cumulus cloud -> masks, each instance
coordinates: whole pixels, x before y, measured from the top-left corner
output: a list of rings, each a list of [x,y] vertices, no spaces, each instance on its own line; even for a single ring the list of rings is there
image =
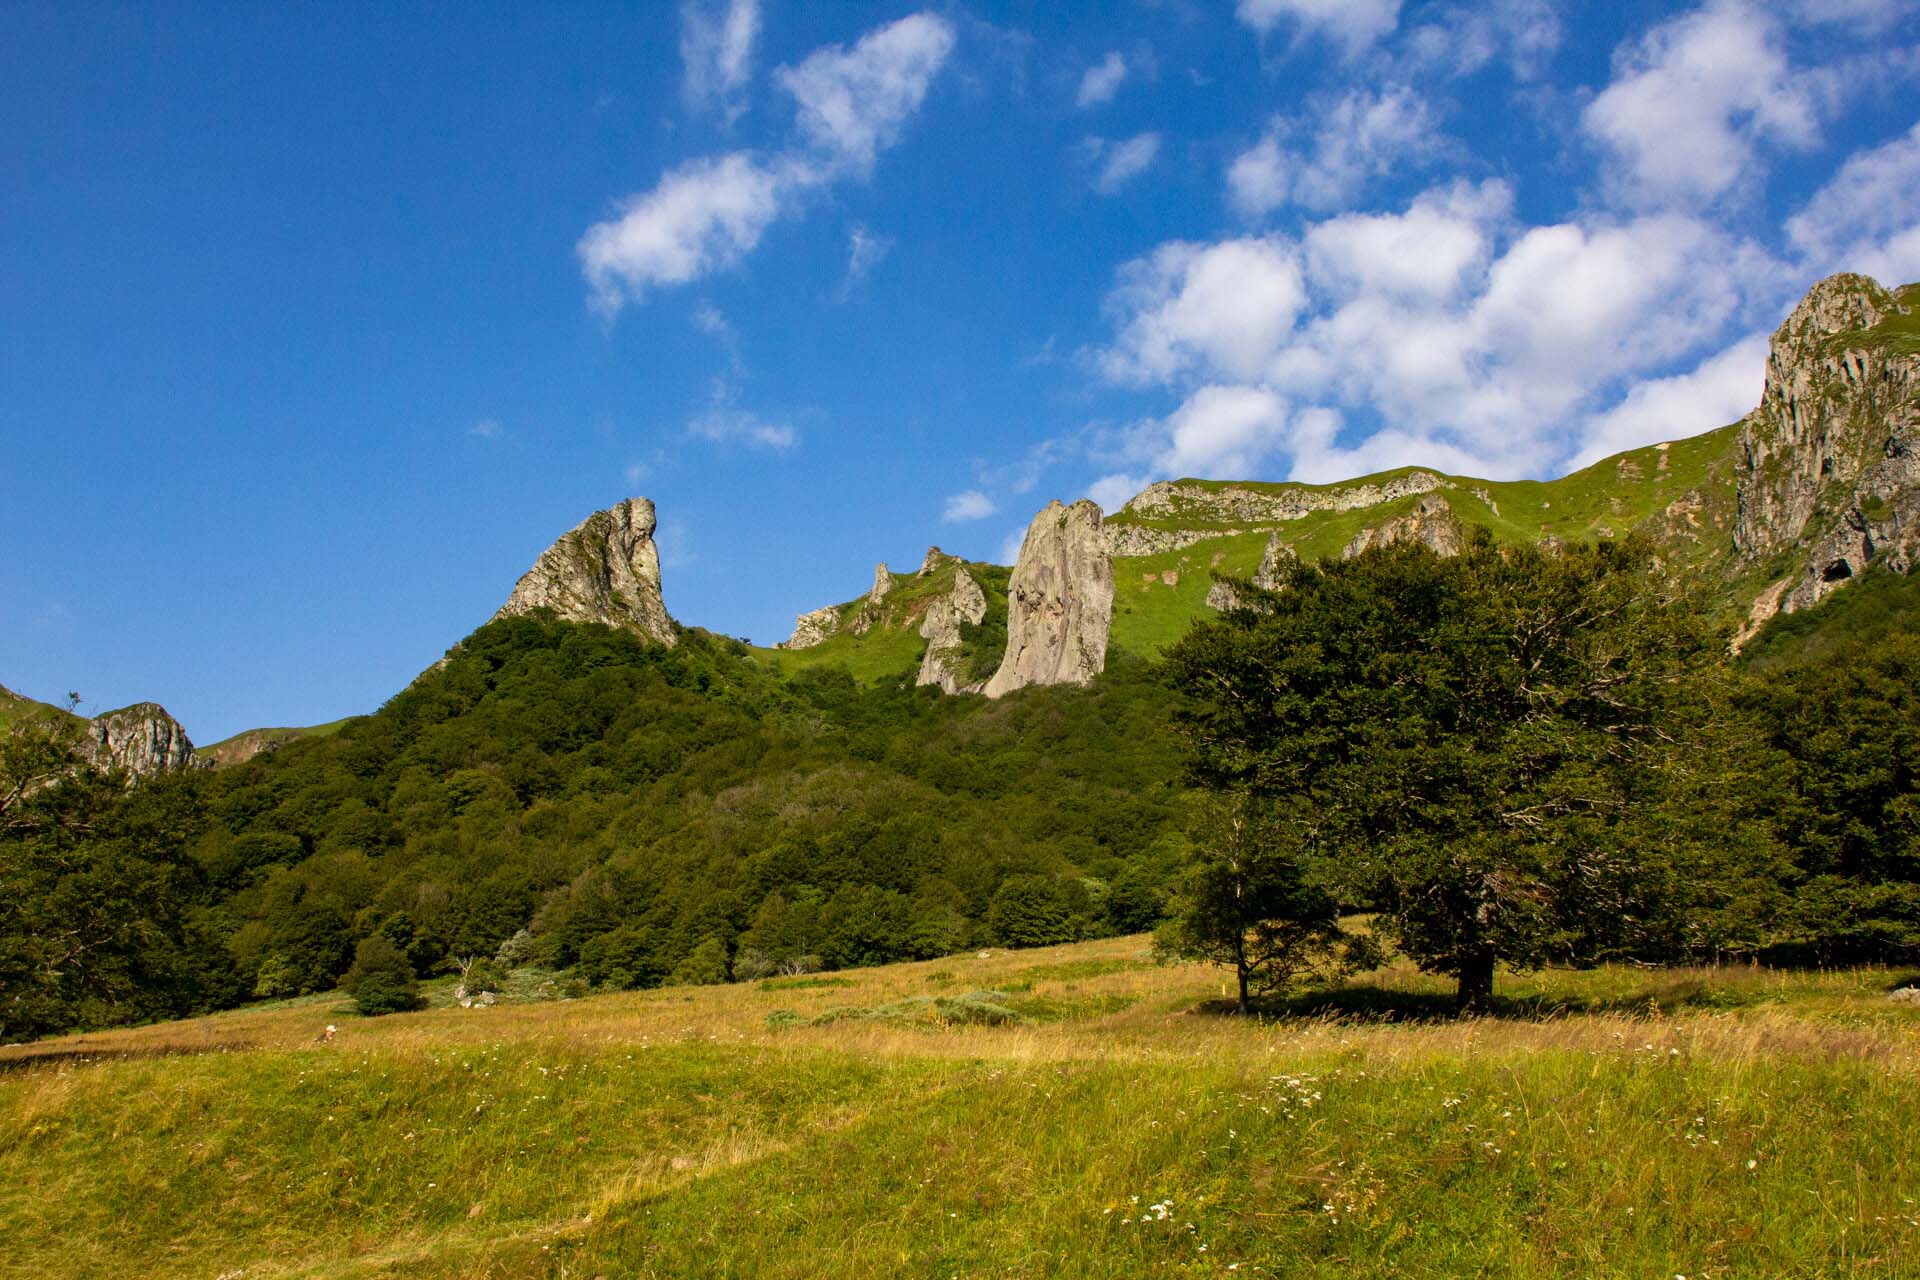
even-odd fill
[[[1082,110],[1112,102],[1128,72],[1127,60],[1117,51],[1109,51],[1101,61],[1087,68],[1081,79],[1076,96],[1076,106]]]
[[[952,48],[954,32],[945,19],[917,13],[869,33],[850,49],[832,45],[813,52],[796,67],[781,69],[777,79],[796,102],[799,144],[770,157],[744,152],[688,161],[668,172],[651,191],[628,198],[615,217],[588,228],[576,250],[596,308],[610,318],[624,303],[642,301],[651,289],[687,283],[733,265],[755,248],[775,220],[793,213],[808,193],[835,181],[866,178],[879,151],[896,142]]]
[[[1172,242],[1124,266],[1106,308],[1121,329],[1116,342],[1099,356],[1102,369],[1114,381],[1137,385],[1169,382],[1192,369],[1218,371],[1230,379],[1252,379],[1264,372],[1274,352],[1283,346],[1308,298],[1295,247],[1275,236],[1206,243]]]
[[[1707,204],[1758,175],[1758,147],[1764,140],[1800,148],[1818,140],[1818,111],[1811,80],[1791,69],[1777,19],[1744,0],[1711,0],[1702,7],[1658,26],[1616,52],[1612,82],[1584,110],[1582,126],[1609,154],[1612,190],[1626,202],[1643,207]]]
[[[680,50],[684,68],[683,94],[691,109],[719,108],[730,125],[745,109],[743,92],[751,76],[753,50],[761,27],[760,0],[682,0]]]
[[[984,493],[978,490],[968,490],[946,498],[942,519],[949,524],[983,519],[996,513],[997,508],[994,502]]]
[[[903,18],[867,34],[850,49],[832,45],[815,51],[795,67],[779,69],[775,78],[797,103],[799,128],[813,147],[832,163],[863,174],[870,171],[878,152],[896,142],[907,120],[919,109],[933,80],[951,52],[955,37],[951,24],[937,16],[923,12]]]
[[[578,254],[597,307],[610,315],[625,301],[640,301],[651,287],[686,283],[731,265],[756,246],[770,224],[781,214],[783,196],[793,188],[792,178],[747,153],[737,152],[717,158],[692,160],[669,172],[651,192],[629,199],[617,218],[591,226],[578,245]]]
[[[1093,186],[1102,195],[1112,195],[1152,166],[1158,154],[1163,139],[1159,132],[1145,132],[1120,142],[1112,142],[1097,138],[1089,138],[1082,145],[1099,166]]]
[[[1582,432],[1582,445],[1568,467],[1578,469],[1615,453],[1699,434],[1736,421],[1757,405],[1761,397],[1769,346],[1767,334],[1757,333],[1745,337],[1685,374],[1650,380],[1634,386],[1614,407],[1589,419]]]
[[[1301,35],[1319,35],[1340,46],[1347,57],[1354,57],[1393,31],[1398,24],[1401,0],[1238,0],[1236,11],[1239,20],[1264,36],[1283,23],[1292,23]]]
[[[1920,190],[1920,124],[1910,131],[1878,147],[1858,151],[1848,158],[1831,180],[1786,224],[1789,241],[1815,271],[1855,270],[1870,274],[1891,285],[1920,278],[1920,209],[1915,208],[1914,193]]]
[[[1501,182],[1437,187],[1397,213],[1344,215],[1314,224],[1297,242],[1276,237],[1168,244],[1121,268],[1106,304],[1115,339],[1094,358],[1110,382],[1165,387],[1188,396],[1187,404],[1132,444],[1130,476],[1148,459],[1159,476],[1209,455],[1204,442],[1227,441],[1210,456],[1223,467],[1282,451],[1302,479],[1337,467],[1373,469],[1414,461],[1500,475],[1526,474],[1562,460],[1570,433],[1640,377],[1659,375],[1713,341],[1746,302],[1749,281],[1778,279],[1778,265],[1758,248],[1698,219],[1667,214],[1526,228],[1514,224],[1511,191]],[[1228,405],[1264,405],[1265,413],[1222,417]],[[1250,393],[1225,399],[1227,385]]]
[[[1448,145],[1433,111],[1425,99],[1407,87],[1387,87],[1379,90],[1355,89],[1338,98],[1319,103],[1313,112],[1295,117],[1275,117],[1260,140],[1230,163],[1226,177],[1230,203],[1244,218],[1257,219],[1290,203],[1321,212],[1349,205],[1369,181],[1442,153]]]

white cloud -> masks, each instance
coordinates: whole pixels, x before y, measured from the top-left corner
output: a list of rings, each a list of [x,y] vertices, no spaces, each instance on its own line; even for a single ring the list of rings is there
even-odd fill
[[[747,411],[727,406],[716,406],[689,422],[689,435],[715,443],[734,443],[780,451],[793,448],[799,441],[795,428],[787,424],[766,421]]]
[[[1813,24],[1843,24],[1861,29],[1868,33],[1877,33],[1901,18],[1920,10],[1920,4],[1913,0],[1788,0],[1787,9],[1795,21]]]
[[[1083,145],[1100,166],[1093,188],[1102,195],[1112,195],[1150,167],[1158,156],[1162,138],[1158,132],[1146,132],[1116,143],[1097,138],[1088,138]]]
[[[1403,214],[1348,214],[1319,223],[1306,235],[1305,246],[1312,277],[1326,290],[1344,297],[1377,293],[1399,298],[1439,302],[1455,297],[1484,270],[1492,252],[1495,231],[1508,219],[1512,205],[1512,190],[1503,182],[1491,181],[1476,187],[1466,183],[1424,194]]]
[[[1757,147],[1764,139],[1792,146],[1810,146],[1818,136],[1817,106],[1807,79],[1792,72],[1775,18],[1743,0],[1710,0],[1704,6],[1661,25],[1616,52],[1613,82],[1585,108],[1583,128],[1610,153],[1612,185],[1619,197],[1641,207],[1708,203],[1760,175]]]
[[[1128,68],[1124,57],[1117,51],[1109,51],[1101,61],[1089,67],[1082,76],[1076,96],[1077,108],[1085,109],[1112,101],[1127,74]]]
[[[1106,305],[1122,329],[1113,347],[1100,354],[1101,368],[1116,382],[1142,384],[1170,381],[1190,368],[1219,370],[1229,379],[1253,379],[1263,374],[1274,352],[1284,344],[1308,298],[1294,247],[1275,237],[1232,239],[1209,245],[1174,241],[1119,269],[1119,283]]]
[[[1190,402],[1165,423],[1134,435],[1122,451],[1134,470],[1150,459],[1159,475],[1211,456],[1214,465],[1244,465],[1277,450],[1291,456],[1296,477],[1328,478],[1340,468],[1376,469],[1413,460],[1498,476],[1535,473],[1569,453],[1571,434],[1638,377],[1661,373],[1711,344],[1780,274],[1780,266],[1758,248],[1700,220],[1671,215],[1526,228],[1513,224],[1511,190],[1496,181],[1436,188],[1397,214],[1350,214],[1309,226],[1299,246],[1274,238],[1167,244],[1121,269],[1106,304],[1115,339],[1096,359],[1109,381],[1182,390]],[[1221,416],[1225,406],[1257,403],[1220,398],[1222,385],[1271,393],[1264,415]],[[1279,400],[1296,408],[1282,430]],[[1337,443],[1341,430],[1358,442]]]
[[[1497,58],[1505,57],[1518,80],[1529,80],[1539,75],[1562,43],[1564,33],[1559,16],[1550,0],[1479,0],[1474,4],[1425,11],[1430,20],[1412,30],[1406,40],[1409,59],[1414,66],[1457,76],[1473,75]]]
[[[477,422],[469,428],[468,434],[475,437],[491,441],[499,439],[503,435],[504,431],[501,423],[493,419],[487,419]]]
[[[1319,34],[1341,46],[1348,58],[1356,55],[1393,31],[1398,23],[1401,0],[1238,0],[1236,14],[1241,21],[1263,36],[1285,21],[1297,24],[1301,34]]]
[[[1146,479],[1123,473],[1116,473],[1101,477],[1089,486],[1086,496],[1100,506],[1104,514],[1110,514],[1118,510],[1150,482]]]
[[[1276,117],[1262,138],[1230,163],[1227,177],[1229,200],[1243,217],[1257,219],[1291,202],[1321,212],[1348,206],[1369,181],[1444,154],[1449,145],[1428,102],[1407,87],[1390,87],[1378,90],[1353,89],[1339,99],[1318,104],[1314,111],[1297,117]],[[1285,145],[1298,137],[1302,146]]]
[[[1575,470],[1613,454],[1659,442],[1694,436],[1738,420],[1760,402],[1769,347],[1768,335],[1761,333],[1747,336],[1689,372],[1636,384],[1614,407],[1589,419],[1583,430],[1581,448],[1568,465]]]
[[[630,199],[617,218],[591,226],[576,247],[597,308],[609,316],[627,301],[642,301],[648,288],[686,283],[733,264],[757,245],[769,225],[780,215],[782,198],[791,185],[790,179],[746,153],[736,152],[714,159],[692,160],[669,172],[651,192]]]
[[[846,301],[854,290],[891,251],[895,243],[892,238],[877,235],[869,231],[864,225],[856,224],[850,229],[848,257],[846,272],[836,297],[838,301]]]
[[[815,50],[796,67],[780,69],[777,79],[797,102],[797,126],[806,144],[764,158],[745,152],[689,161],[668,172],[650,192],[627,199],[617,217],[590,227],[576,247],[597,310],[609,318],[625,303],[642,301],[649,289],[686,283],[735,264],[756,246],[773,221],[792,212],[806,193],[841,179],[867,177],[879,151],[897,142],[908,118],[917,110],[954,43],[953,29],[943,18],[918,13],[866,34],[851,50],[835,45]]]
[[[896,142],[907,119],[917,111],[954,45],[954,30],[946,20],[927,12],[905,17],[867,34],[849,50],[837,45],[815,50],[796,67],[779,69],[776,80],[797,102],[799,127],[810,143],[832,163],[862,174],[870,170],[878,152]]]
[[[1168,443],[1155,460],[1155,471],[1162,475],[1220,478],[1251,478],[1284,440],[1289,407],[1275,392],[1261,387],[1218,385],[1199,388],[1164,422]]]
[[[994,502],[984,493],[978,490],[969,490],[950,496],[946,500],[942,517],[944,522],[955,523],[982,519],[994,514],[997,508]]]
[[[751,77],[753,50],[761,25],[759,0],[682,0],[680,50],[684,66],[683,93],[690,107],[698,110],[717,105],[730,125],[745,109],[742,93]]]
[[[1023,545],[1028,526],[1023,524],[1008,531],[1002,540],[998,555],[998,563],[1006,565],[1016,565]]]
[[[1880,146],[1853,153],[1829,182],[1785,225],[1790,241],[1815,271],[1857,270],[1875,276],[1891,286],[1920,278],[1920,211],[1913,198],[1920,189],[1920,127],[1918,123],[1908,132]]]
[[[783,422],[769,421],[736,406],[734,389],[723,380],[715,380],[710,407],[688,423],[688,435],[713,443],[779,451],[789,450],[798,444],[798,434],[792,426]]]

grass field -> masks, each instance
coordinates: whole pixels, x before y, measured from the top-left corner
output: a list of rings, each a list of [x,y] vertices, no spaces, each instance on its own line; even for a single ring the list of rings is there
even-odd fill
[[[1218,972],[1152,965],[1140,937],[722,988],[680,989],[361,1019],[330,998],[0,1050],[0,1275],[266,1277],[1066,1276],[1207,1275],[1739,1277],[1920,1274],[1920,1010],[1885,998],[1903,975],[1873,971],[1794,976],[1744,969],[1503,976],[1505,1017],[1451,1022],[1440,983],[1397,969],[1254,1022],[1222,1015]]]

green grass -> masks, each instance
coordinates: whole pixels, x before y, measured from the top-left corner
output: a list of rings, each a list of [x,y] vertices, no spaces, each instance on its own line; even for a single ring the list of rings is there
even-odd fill
[[[851,986],[694,988],[357,1020],[338,1002],[314,1001],[0,1051],[0,1275],[328,1277],[1325,1275],[1338,1277],[1896,1275],[1920,1274],[1920,1010],[1884,998],[1903,974],[1621,969],[1502,977],[1503,1016],[1460,1023],[1437,1015],[1445,984],[1396,968],[1248,1020],[1222,1016],[1218,971],[1147,964],[1140,938],[1030,952],[997,952],[839,975]],[[968,1001],[1016,1014],[993,1025],[953,1013]]]
[[[866,596],[835,606],[842,619],[842,630],[822,643],[797,651],[757,645],[750,650],[758,660],[784,677],[813,668],[842,667],[859,683],[911,681],[918,671],[927,644],[918,631],[929,603],[952,592],[955,567],[949,563],[923,579],[910,572],[889,574],[894,586],[884,602],[880,617],[865,635],[855,635],[844,629],[859,614]],[[1004,620],[1006,608],[1006,580],[1011,570],[998,566],[962,562],[988,597],[989,616]],[[1000,654],[993,654],[993,666],[997,666]]]

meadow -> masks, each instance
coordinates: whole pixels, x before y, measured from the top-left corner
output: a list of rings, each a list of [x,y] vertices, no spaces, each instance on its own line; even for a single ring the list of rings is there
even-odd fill
[[[1873,969],[1793,974],[1748,967],[1502,974],[1496,1017],[1447,1017],[1447,985],[1398,966],[1244,1020],[1227,1014],[1218,970],[1155,964],[1140,936],[753,983],[564,998],[532,979],[501,1005],[358,1019],[342,997],[310,997],[195,1019],[0,1049],[0,1276],[443,1277],[1390,1275],[1394,1276],[1920,1276],[1920,1007],[1887,999],[1910,974]]]

